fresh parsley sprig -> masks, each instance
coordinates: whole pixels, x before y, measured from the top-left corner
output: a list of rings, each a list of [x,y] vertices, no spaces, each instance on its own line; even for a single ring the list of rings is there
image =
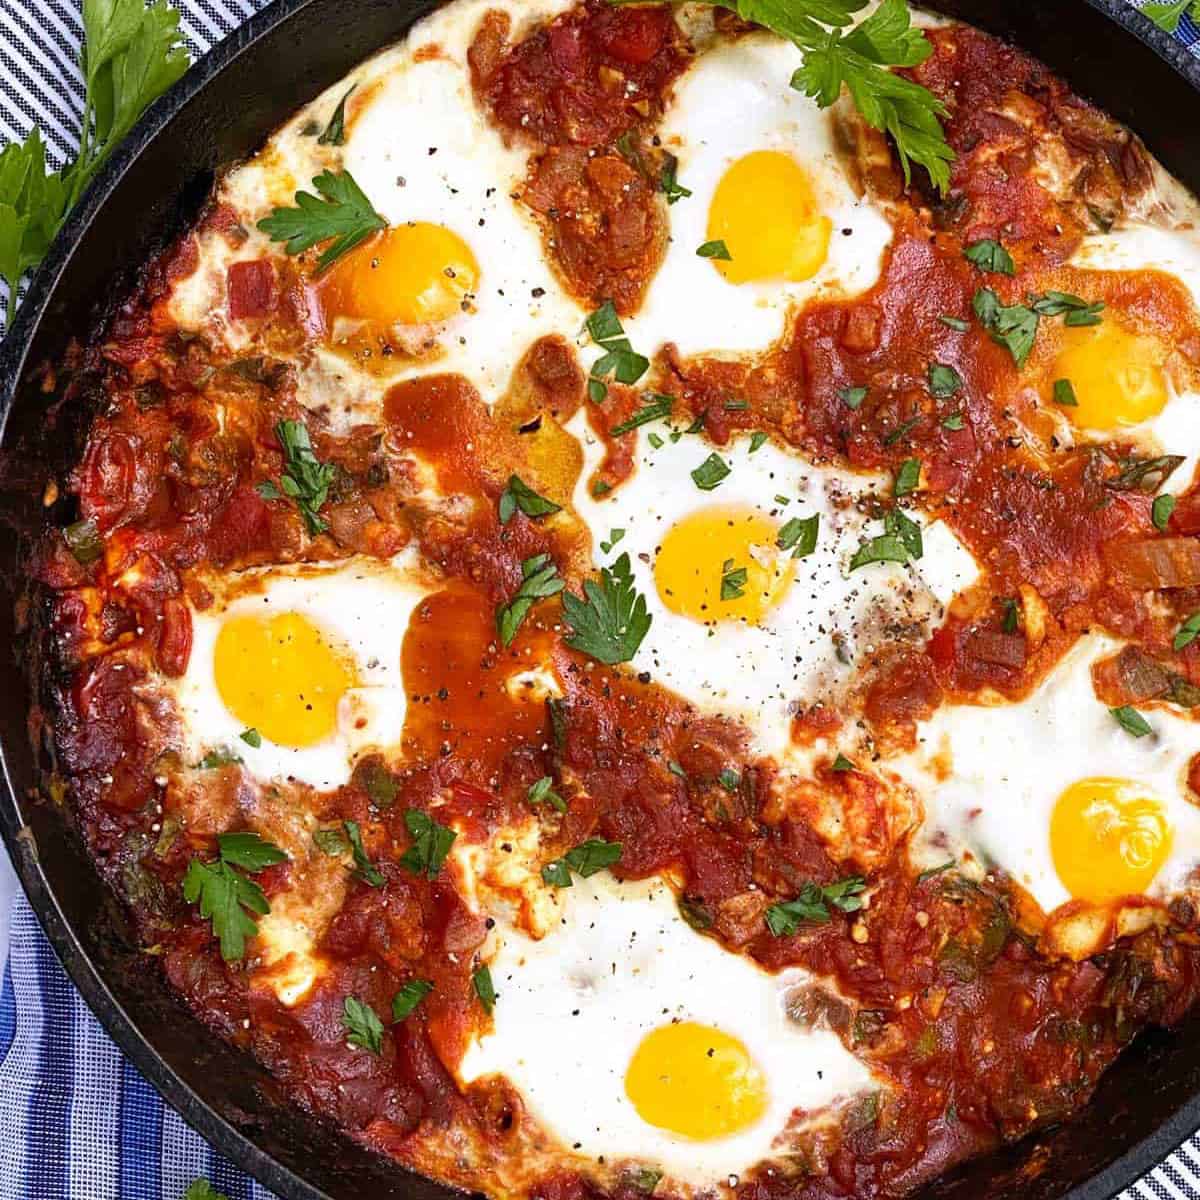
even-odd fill
[[[285,455],[285,467],[278,484],[268,481],[259,484],[256,491],[265,499],[280,499],[286,496],[294,500],[302,515],[310,535],[315,536],[327,530],[329,525],[318,514],[328,497],[328,493],[336,474],[334,464],[320,462],[315,455],[307,428],[301,421],[283,420],[276,425],[276,434]]]
[[[598,578],[584,581],[584,598],[567,591],[563,599],[564,615],[573,632],[565,641],[568,646],[590,656],[607,665],[614,665],[632,660],[652,624],[645,597],[635,589],[628,553],[622,553],[609,568],[602,568]]]
[[[300,190],[295,193],[295,207],[276,207],[269,215],[258,222],[258,228],[276,242],[284,242],[288,255],[296,255],[322,242],[329,242],[317,260],[317,271],[321,272],[371,234],[386,227],[386,222],[376,211],[349,172],[324,171],[311,181],[318,195]]]
[[[36,126],[22,143],[11,143],[0,150],[0,279],[8,285],[9,297],[0,326],[4,328],[15,306],[17,287],[24,273],[39,264],[69,213],[95,175],[148,106],[182,76],[191,61],[179,28],[179,13],[164,0],[156,0],[147,7],[145,0],[83,0],[84,37],[81,54],[85,96],[78,153],[59,170],[47,171],[44,139]]]
[[[911,16],[905,0],[884,0],[877,10],[851,30],[855,14],[866,7],[868,0],[705,0],[792,41],[804,55],[802,64],[792,76],[791,87],[815,99],[821,108],[830,107],[839,97],[844,83],[865,122],[893,137],[906,181],[911,178],[911,162],[925,166],[935,186],[944,193],[949,185],[949,164],[954,158],[939,120],[946,112],[944,104],[925,88],[889,70],[893,67],[914,67],[925,61],[933,49],[921,31],[911,26]]]
[[[607,379],[611,377],[621,384],[634,385],[649,369],[649,359],[633,351],[612,301],[608,300],[587,318],[585,324],[590,337],[605,352],[592,365],[589,372],[587,387],[589,399],[598,405],[607,398]]]
[[[198,858],[191,860],[181,886],[185,899],[190,905],[199,902],[201,918],[211,922],[212,932],[219,940],[222,957],[229,963],[244,958],[245,939],[258,934],[258,925],[250,914],[265,915],[270,912],[270,906],[260,886],[242,872],[257,873],[270,866],[287,860],[287,854],[255,833],[222,834],[218,838],[218,859],[207,863]]]

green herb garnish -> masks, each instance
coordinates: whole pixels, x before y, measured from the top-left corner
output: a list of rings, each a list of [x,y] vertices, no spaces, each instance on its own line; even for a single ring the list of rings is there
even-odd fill
[[[422,979],[413,979],[406,982],[394,996],[392,1002],[392,1011],[393,1023],[398,1023],[407,1018],[433,989],[433,983]]]
[[[405,825],[413,839],[413,844],[399,859],[400,865],[417,875],[424,875],[431,880],[436,877],[457,835],[454,830],[438,823],[421,810],[409,809],[404,814]]]
[[[699,246],[696,251],[697,257],[725,261],[732,261],[732,257],[724,240],[719,239],[706,242]]]
[[[619,383],[630,385],[636,383],[649,368],[649,359],[633,351],[613,304],[610,299],[587,318],[586,327],[592,339],[604,352],[591,366],[588,379],[588,396],[595,403],[602,403],[607,395],[607,378],[612,377]]]
[[[371,234],[387,226],[349,172],[324,171],[311,181],[318,194],[302,191],[295,192],[295,207],[276,207],[269,215],[258,222],[258,228],[276,242],[284,242],[286,254],[296,255],[322,242],[329,242],[317,260],[317,271],[322,272],[335,261],[365,240]]]
[[[601,838],[590,838],[568,851],[563,857],[546,864],[542,869],[542,879],[549,885],[562,888],[572,886],[571,871],[586,878],[618,862],[622,852],[622,845],[618,842],[609,842]]]
[[[566,645],[588,655],[607,665],[615,665],[632,659],[652,624],[645,597],[635,590],[629,554],[624,552],[609,568],[601,568],[598,578],[584,580],[584,598],[570,592],[564,593],[563,604],[565,617],[572,630],[572,636],[566,639]]]
[[[1110,713],[1122,728],[1135,737],[1139,738],[1153,733],[1153,729],[1141,713],[1131,706],[1125,705],[1109,709]]]
[[[539,600],[558,594],[565,586],[564,581],[558,576],[557,567],[548,554],[544,553],[525,559],[522,563],[522,584],[511,600],[498,608],[496,616],[498,633],[504,647],[509,646],[533,605]]]
[[[280,499],[286,496],[294,501],[300,511],[310,535],[315,536],[326,531],[329,524],[318,514],[328,498],[328,493],[336,474],[336,467],[331,463],[321,463],[315,456],[307,428],[301,421],[281,420],[274,429],[284,454],[284,469],[277,484],[266,480],[256,487],[259,495],[268,500]]]
[[[512,473],[499,499],[499,518],[502,525],[507,525],[518,510],[531,518],[537,518],[561,511],[561,506],[535,492],[516,475]]]
[[[862,908],[861,893],[865,890],[866,882],[862,877],[852,876],[825,886],[812,883],[806,884],[794,900],[771,905],[766,911],[765,920],[770,931],[775,937],[791,936],[805,923],[825,924],[830,921],[830,907],[849,914]]]
[[[566,802],[554,789],[554,782],[552,776],[543,776],[528,788],[527,799],[532,806],[547,802],[558,812],[565,813],[569,807]]]
[[[1011,276],[1015,275],[1015,263],[1010,253],[997,241],[990,239],[982,239],[971,244],[964,249],[964,256],[983,271]]]
[[[344,1001],[342,1023],[347,1035],[348,1044],[368,1051],[378,1056],[382,1051],[382,1041],[384,1026],[372,1008],[354,996],[347,996]]]
[[[791,518],[780,528],[776,543],[781,550],[792,550],[792,558],[803,558],[814,552],[817,543],[820,513],[804,518]]]

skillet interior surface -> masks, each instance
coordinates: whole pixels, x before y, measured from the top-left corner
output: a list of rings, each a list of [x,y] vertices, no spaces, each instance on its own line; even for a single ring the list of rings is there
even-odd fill
[[[213,1145],[287,1200],[357,1200],[361,1197],[446,1200],[454,1193],[378,1158],[292,1106],[264,1071],[202,1027],[175,999],[134,946],[123,913],[97,877],[59,807],[30,799],[36,765],[27,730],[28,686],[14,632],[14,604],[23,583],[20,565],[25,536],[46,520],[41,489],[72,462],[89,413],[60,405],[35,371],[39,364],[59,361],[69,336],[85,337],[104,318],[106,306],[132,286],[137,266],[195,216],[219,166],[252,152],[289,113],[373,52],[401,36],[436,0],[278,0],[209,55],[154,107],[111,161],[68,223],[34,282],[0,355],[0,637],[17,651],[0,657],[0,742],[8,790],[0,798],[0,825],[28,895],[68,972],[102,1022],[143,1074]],[[1180,1029],[1143,1035],[1104,1078],[1093,1103],[1075,1120],[965,1165],[922,1191],[921,1199],[1105,1200],[1152,1166],[1200,1124],[1200,1012]],[[1200,64],[1121,0],[1045,0],[1023,5],[993,0],[942,0],[930,6],[1011,38],[1065,76],[1076,90],[1134,128],[1169,169],[1200,194]]]

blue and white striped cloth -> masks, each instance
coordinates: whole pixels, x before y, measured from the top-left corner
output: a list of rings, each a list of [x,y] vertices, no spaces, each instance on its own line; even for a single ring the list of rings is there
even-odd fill
[[[0,964],[7,957],[0,988],[0,1200],[180,1200],[192,1180],[203,1177],[232,1200],[272,1200],[271,1194],[214,1153],[127,1063],[71,985],[41,931],[0,850]],[[0,144],[23,137],[34,120],[41,126],[53,159],[60,163],[73,148],[84,96],[75,65],[82,31],[78,0],[0,0]],[[175,0],[182,11],[182,27],[194,54],[200,54],[265,4],[267,0]],[[1194,1139],[1122,1196],[1121,1200],[1200,1200],[1200,1139]],[[1184,17],[1178,39],[1200,57],[1200,29]]]

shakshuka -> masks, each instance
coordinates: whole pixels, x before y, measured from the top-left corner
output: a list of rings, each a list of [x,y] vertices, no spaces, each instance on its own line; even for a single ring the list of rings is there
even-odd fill
[[[941,188],[867,120],[848,89],[822,106],[789,82],[798,46],[719,7],[564,0],[452,0],[288,120],[256,156],[222,174],[196,224],[143,270],[140,286],[71,365],[91,421],[75,470],[46,489],[75,506],[36,546],[28,619],[52,682],[41,709],[55,757],[47,787],[69,805],[97,867],[128,904],[149,957],[196,1016],[267,1066],[297,1102],[415,1172],[499,1199],[898,1196],[967,1157],[1072,1114],[1139,1029],[1180,1019],[1200,987],[1200,207],[1134,137],[1027,55],[974,29],[885,3],[919,50],[891,79],[936,97],[953,159]]]

